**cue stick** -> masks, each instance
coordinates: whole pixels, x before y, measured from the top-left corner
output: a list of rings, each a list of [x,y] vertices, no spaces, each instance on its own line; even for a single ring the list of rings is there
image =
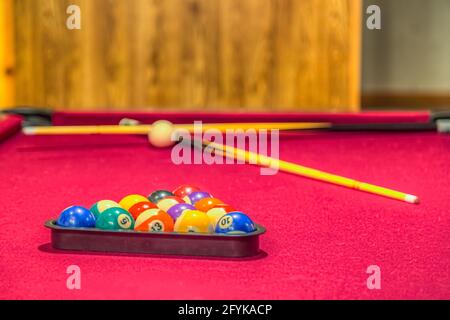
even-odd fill
[[[64,134],[69,135],[104,134],[139,134],[146,135],[152,130],[152,125],[94,125],[90,126],[47,126],[25,127],[22,132],[27,135],[60,135]],[[332,124],[324,122],[279,122],[275,123],[206,123],[201,125],[203,131],[210,129],[215,129],[224,132],[228,129],[239,129],[243,130],[252,129],[258,130],[262,129],[295,130],[304,130],[328,128]],[[173,124],[174,129],[185,129],[192,133],[194,130],[194,124]]]
[[[276,164],[280,171],[286,172],[329,183],[378,195],[393,199],[415,204],[419,203],[419,199],[417,196],[359,181],[307,167],[297,164],[277,159],[252,152],[205,140],[200,141],[204,147],[213,149],[221,154],[234,159],[245,161],[246,163],[255,164],[265,167],[273,167],[273,164]],[[252,163],[250,159],[254,160]]]

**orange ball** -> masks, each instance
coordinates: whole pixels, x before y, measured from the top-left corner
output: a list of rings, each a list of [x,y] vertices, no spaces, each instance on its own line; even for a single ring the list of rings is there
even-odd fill
[[[135,231],[154,232],[172,232],[174,229],[174,222],[170,215],[163,211],[157,208],[153,208],[145,211],[141,213],[138,217],[135,222]]]
[[[157,206],[151,202],[149,201],[145,201],[134,204],[129,210],[128,210],[135,220],[136,220],[141,213],[149,209],[157,208]]]
[[[201,211],[206,212],[212,208],[219,204],[223,204],[224,203],[220,200],[215,198],[213,198],[207,197],[209,198],[204,198],[196,202],[195,205],[196,209]]]

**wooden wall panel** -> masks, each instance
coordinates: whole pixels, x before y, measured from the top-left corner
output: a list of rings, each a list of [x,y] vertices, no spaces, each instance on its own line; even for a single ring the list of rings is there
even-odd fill
[[[295,110],[356,111],[359,107],[360,0],[355,0],[15,0],[17,104],[49,106],[67,109],[141,109],[147,105],[154,108],[196,110]],[[82,30],[68,30],[65,25],[67,7],[70,3],[80,5],[82,12]]]
[[[14,44],[13,37],[14,39],[13,26],[13,4],[12,0],[0,0],[0,109],[13,106],[15,93],[14,90]]]

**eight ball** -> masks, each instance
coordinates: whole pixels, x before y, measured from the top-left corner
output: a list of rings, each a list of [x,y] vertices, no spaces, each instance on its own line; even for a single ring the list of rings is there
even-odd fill
[[[169,196],[174,196],[174,194],[169,191],[165,190],[158,190],[153,192],[148,196],[148,200],[155,204],[157,204],[159,200]]]

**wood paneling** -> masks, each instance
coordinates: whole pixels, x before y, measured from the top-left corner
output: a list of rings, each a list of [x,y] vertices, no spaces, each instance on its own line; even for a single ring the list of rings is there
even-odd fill
[[[13,39],[14,35],[13,32],[13,4],[12,0],[0,0],[0,109],[4,107],[11,107],[14,103],[14,60],[14,49],[13,45],[14,43]]]
[[[296,110],[355,111],[359,108],[360,0],[15,0],[17,98],[16,104],[50,106],[68,109],[141,109],[146,106],[169,109],[224,110]],[[65,25],[68,4],[79,4],[82,11],[82,30],[68,30]]]
[[[450,108],[450,92],[403,92],[399,91],[389,92],[363,92],[362,97],[362,108],[367,109],[410,109],[433,110],[441,110]]]

